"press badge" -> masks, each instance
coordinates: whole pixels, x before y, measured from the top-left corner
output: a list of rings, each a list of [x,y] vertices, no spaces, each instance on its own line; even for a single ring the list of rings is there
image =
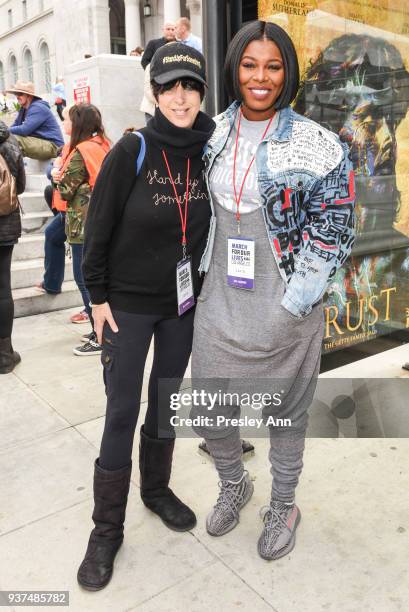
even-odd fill
[[[249,239],[239,236],[232,238],[228,238],[228,259],[227,282],[229,286],[236,288],[250,290],[254,290],[255,247],[255,240]]]
[[[191,258],[188,257],[178,262],[176,272],[177,289],[178,309],[178,315],[181,316],[195,305],[191,266]]]

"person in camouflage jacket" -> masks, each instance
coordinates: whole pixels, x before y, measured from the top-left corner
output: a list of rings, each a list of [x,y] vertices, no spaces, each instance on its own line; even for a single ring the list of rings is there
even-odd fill
[[[58,184],[58,190],[63,200],[67,200],[66,220],[65,218],[67,239],[70,244],[83,244],[84,238],[84,228],[90,199],[92,191],[91,187],[88,181],[89,176],[84,159],[79,151],[75,151],[61,180]]]
[[[84,230],[90,199],[95,182],[103,161],[110,147],[110,143],[105,136],[100,111],[92,104],[82,104],[71,107],[69,111],[72,127],[69,153],[58,175],[53,177],[61,199],[67,202],[65,218],[65,227],[67,240],[71,247],[74,279],[81,293],[85,309],[93,327],[92,313],[90,305],[90,296],[83,279],[82,268]],[[74,354],[79,356],[101,353],[101,348],[96,340],[93,330],[84,345],[74,349]]]

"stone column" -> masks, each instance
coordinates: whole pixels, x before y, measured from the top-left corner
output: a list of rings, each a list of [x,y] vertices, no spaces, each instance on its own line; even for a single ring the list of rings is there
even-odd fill
[[[103,53],[110,53],[109,4],[108,0],[79,0],[75,2],[63,1],[53,2],[53,15],[55,47],[57,60],[58,74],[64,74],[65,66],[77,61],[82,60],[85,54],[97,55]],[[47,16],[46,28],[50,27]]]
[[[173,23],[181,17],[180,6],[180,0],[164,0],[164,23],[169,22],[173,22]]]
[[[93,5],[92,10],[93,10],[92,33],[94,40],[94,47],[92,51],[96,55],[103,53],[111,53],[109,19],[109,7],[108,0],[93,0]],[[88,52],[92,52],[90,48]]]
[[[127,54],[136,47],[141,45],[142,40],[141,31],[140,15],[139,0],[125,0],[125,24],[126,46],[126,50]]]
[[[189,8],[192,33],[201,38],[202,38],[202,13],[201,0],[186,0],[186,7]]]

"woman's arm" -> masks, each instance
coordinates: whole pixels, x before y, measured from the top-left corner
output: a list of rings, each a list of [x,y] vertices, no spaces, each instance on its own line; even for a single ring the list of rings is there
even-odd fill
[[[74,198],[79,186],[88,181],[89,177],[84,161],[79,151],[75,151],[67,167],[64,171],[56,186],[63,200],[69,202]]]
[[[127,134],[118,142],[105,159],[97,179],[91,198],[85,226],[85,236],[83,258],[83,272],[85,283],[91,296],[91,301],[96,304],[103,304],[107,299],[108,273],[108,260],[111,237],[114,229],[121,217],[129,195],[136,179],[136,161],[140,147],[140,138],[134,134]]]
[[[294,315],[300,317],[308,315],[312,311],[312,306],[320,300],[339,267],[344,264],[351,252],[355,235],[355,218],[354,209],[355,199],[354,176],[352,165],[347,147],[343,144],[343,157],[340,163],[316,187],[309,199],[307,213],[307,221],[302,231],[302,247],[294,259],[295,269],[283,298],[281,305]]]

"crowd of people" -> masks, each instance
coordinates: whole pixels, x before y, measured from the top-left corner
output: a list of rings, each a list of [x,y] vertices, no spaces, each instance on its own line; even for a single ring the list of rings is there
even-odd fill
[[[176,436],[169,399],[178,389],[192,355],[192,378],[206,392],[221,380],[253,386],[259,381],[286,380],[286,392],[278,407],[264,406],[263,418],[279,415],[292,424],[284,427],[269,426],[272,487],[268,494],[257,551],[264,560],[275,560],[292,551],[301,514],[294,497],[302,466],[308,410],[318,377],[323,329],[322,298],[332,276],[351,251],[354,238],[354,200],[353,173],[348,148],[332,132],[291,110],[299,85],[298,57],[287,32],[275,24],[259,21],[246,24],[231,41],[226,55],[224,79],[233,103],[214,120],[200,110],[206,89],[205,58],[183,19],[173,29],[166,23],[163,38],[148,44],[143,57],[154,104],[151,118],[140,131],[129,130],[113,147],[105,135],[99,110],[89,103],[62,110],[67,142],[59,153],[52,148],[51,197],[56,214],[46,231],[45,274],[39,290],[54,292],[60,291],[65,239],[71,245],[74,273],[93,332],[76,354],[101,354],[107,401],[105,423],[99,455],[94,464],[94,524],[78,574],[78,584],[91,591],[106,587],[112,575],[116,553],[123,542],[126,508],[132,470],[132,452],[139,411],[144,368],[152,337],[154,346],[146,416],[140,429],[139,450],[140,491],[142,502],[173,531],[193,530],[197,520],[194,512],[169,487]],[[14,209],[0,219],[0,343],[0,368],[9,372],[18,359],[11,346],[12,302],[7,276],[13,247],[19,235],[19,213],[14,201],[24,188],[23,153],[27,155],[25,121],[33,104],[42,108],[34,116],[43,116],[43,104],[28,87],[13,87],[23,107],[14,126],[4,133],[0,151],[10,168]],[[210,536],[222,536],[238,526],[240,513],[253,494],[254,485],[243,464],[239,427],[227,419],[221,426],[216,419],[194,430],[205,438],[219,477],[220,493],[205,523]],[[241,406],[232,401],[214,406],[214,413],[237,417]],[[41,123],[37,123],[34,138],[44,140]],[[205,403],[198,408],[199,417],[209,411]],[[1,233],[13,221],[14,233]],[[159,381],[167,380],[164,392],[159,393]],[[30,151],[44,150],[35,141]]]

